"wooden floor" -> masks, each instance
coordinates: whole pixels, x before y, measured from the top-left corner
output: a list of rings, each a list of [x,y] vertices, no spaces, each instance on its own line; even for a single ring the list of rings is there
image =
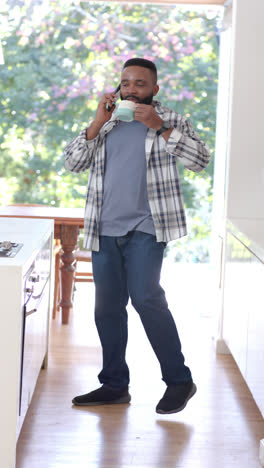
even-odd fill
[[[231,356],[216,356],[212,336],[212,315],[215,307],[215,297],[209,294],[211,290],[208,281],[210,274],[206,269],[191,269],[175,266],[173,271],[163,273],[163,282],[169,303],[177,324],[187,362],[191,369],[199,391],[183,411],[177,414],[164,416],[155,413],[155,406],[166,388],[161,379],[159,366],[147,340],[137,314],[129,305],[129,340],[127,358],[131,373],[130,391],[132,398],[130,405],[123,405],[87,408],[76,408],[71,405],[72,397],[98,387],[97,375],[100,370],[101,354],[98,338],[93,322],[93,284],[78,284],[75,294],[74,309],[69,325],[61,326],[59,318],[52,323],[49,369],[41,372],[37,387],[17,445],[17,468],[145,468],[259,468],[258,456],[259,442],[264,436],[264,421]]]

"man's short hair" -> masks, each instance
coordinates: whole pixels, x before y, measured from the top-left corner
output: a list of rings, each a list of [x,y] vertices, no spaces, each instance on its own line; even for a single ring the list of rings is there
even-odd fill
[[[152,61],[142,58],[133,58],[128,60],[127,60],[124,65],[123,68],[124,69],[130,66],[140,66],[144,68],[147,68],[151,70],[155,79],[155,84],[157,81],[157,70],[156,65]]]

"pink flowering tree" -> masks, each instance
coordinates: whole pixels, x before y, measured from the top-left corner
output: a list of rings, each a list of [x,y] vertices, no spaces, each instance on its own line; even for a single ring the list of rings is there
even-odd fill
[[[56,0],[3,0],[0,12],[3,33],[2,43],[6,65],[0,66],[0,177],[5,187],[0,202],[31,202],[59,206],[84,206],[87,174],[73,175],[64,170],[63,147],[86,126],[93,117],[101,94],[116,87],[124,61],[131,57],[138,56],[154,60],[158,69],[160,90],[157,99],[190,119],[194,127],[214,152],[215,124],[217,85],[218,44],[217,25],[219,13],[215,10],[198,11],[182,9],[177,6],[142,4],[97,3],[74,0],[63,2]],[[208,206],[207,217],[209,216],[213,173],[213,160],[207,170],[198,175],[181,169],[186,205],[189,210],[200,210],[201,201]]]

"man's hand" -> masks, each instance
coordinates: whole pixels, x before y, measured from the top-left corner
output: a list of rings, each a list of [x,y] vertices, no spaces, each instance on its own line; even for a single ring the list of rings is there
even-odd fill
[[[104,125],[110,119],[115,108],[115,100],[117,99],[118,95],[114,93],[107,93],[102,96],[102,97],[98,105],[98,106],[95,117],[95,122],[101,123],[101,125]]]
[[[141,122],[149,128],[155,129],[156,130],[160,129],[164,121],[160,118],[155,109],[152,105],[140,104],[136,104],[135,116],[135,120],[136,120]]]
[[[136,104],[135,116],[135,120],[139,121],[146,125],[149,128],[153,128],[151,129],[159,130],[162,126],[164,121],[160,118],[155,109],[152,105],[140,104]],[[172,127],[162,133],[161,136],[166,140],[164,141],[168,142],[170,135],[173,130],[173,128]]]
[[[90,126],[86,131],[86,140],[90,140],[96,137],[104,124],[109,121],[115,108],[115,100],[117,99],[118,95],[114,93],[107,93],[102,96],[98,105],[94,121],[92,122]],[[106,108],[108,104],[108,109]]]

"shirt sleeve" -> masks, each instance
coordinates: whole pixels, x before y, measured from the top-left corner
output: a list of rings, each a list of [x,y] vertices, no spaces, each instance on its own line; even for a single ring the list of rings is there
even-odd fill
[[[67,145],[64,150],[65,164],[66,169],[77,173],[82,172],[88,169],[91,165],[93,158],[98,146],[99,139],[99,135],[92,140],[86,140],[86,129],[82,131],[81,130],[80,134]]]
[[[194,131],[191,124],[187,119],[183,118],[181,124],[174,128],[171,134],[167,143],[167,150],[170,154],[175,155],[186,168],[191,170],[195,172],[199,172],[203,170],[208,164],[210,160],[210,151],[208,145],[204,143]]]

